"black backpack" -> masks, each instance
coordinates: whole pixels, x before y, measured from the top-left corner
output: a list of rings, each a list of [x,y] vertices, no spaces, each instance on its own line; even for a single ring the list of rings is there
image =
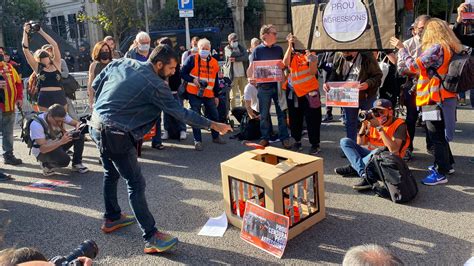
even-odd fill
[[[35,121],[39,123],[42,126],[46,136],[46,138],[51,138],[50,134],[49,133],[49,128],[47,122],[41,118],[39,116],[40,113],[32,113],[27,118],[21,111],[22,117],[22,123],[21,140],[27,144],[27,146],[30,150],[30,154],[31,154],[31,150],[33,147],[38,148],[40,147],[34,143],[30,136],[30,127],[32,122]]]
[[[470,54],[472,53],[472,48],[468,47],[459,53],[455,53],[452,57],[449,64],[448,72],[444,80],[435,69],[435,76],[439,78],[444,89],[450,92],[457,93],[463,92],[467,91],[471,89],[474,83],[474,56]]]
[[[383,197],[389,197],[394,203],[404,203],[413,200],[419,191],[415,180],[407,164],[403,159],[387,150],[380,150],[373,155],[368,165],[372,164],[375,169],[375,171],[378,175],[379,179],[384,185],[383,187],[375,186],[373,188],[375,193]]]
[[[239,140],[255,140],[260,139],[261,135],[260,128],[260,121],[257,119],[250,119],[250,118],[246,112],[245,112],[240,123],[240,131],[238,135]]]

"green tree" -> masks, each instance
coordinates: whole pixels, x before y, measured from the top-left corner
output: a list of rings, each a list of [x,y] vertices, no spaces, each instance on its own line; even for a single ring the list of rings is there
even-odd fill
[[[456,10],[457,6],[459,6],[461,2],[464,2],[464,0],[429,0],[429,10],[430,16],[435,17],[437,17],[444,20],[447,19],[449,20],[449,16]],[[417,14],[426,14],[428,6],[427,3],[428,0],[420,0],[418,1],[417,2]]]

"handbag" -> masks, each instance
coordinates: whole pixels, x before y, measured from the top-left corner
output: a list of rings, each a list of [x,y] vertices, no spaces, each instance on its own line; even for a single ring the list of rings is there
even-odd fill
[[[67,75],[69,76],[65,78],[61,78],[61,84],[64,91],[66,95],[66,97],[72,100],[76,100],[75,93],[80,87],[79,83],[77,81],[72,75]]]
[[[422,106],[422,120],[425,121],[441,121],[442,119],[441,107],[440,104],[435,104],[437,105],[430,105]]]

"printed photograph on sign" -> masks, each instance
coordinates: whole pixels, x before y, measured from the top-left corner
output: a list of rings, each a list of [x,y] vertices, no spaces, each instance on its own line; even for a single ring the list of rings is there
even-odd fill
[[[466,0],[465,3],[468,4],[468,7],[466,12],[462,12],[462,19],[465,20],[474,20],[474,0]],[[472,23],[471,21],[470,23]]]
[[[270,211],[249,201],[247,201],[240,235],[243,240],[279,258],[282,258],[288,240],[289,222],[289,217],[276,213]]]
[[[367,9],[361,0],[330,0],[326,5],[323,14],[323,27],[327,34],[333,39],[338,42],[349,42],[358,39],[364,32],[367,28],[369,17]]]
[[[341,107],[352,107],[356,108],[359,107],[359,89],[358,89],[360,82],[328,82],[327,84],[330,88],[329,92],[326,93],[326,106]]]
[[[254,61],[253,64],[253,69],[254,79],[255,79],[257,83],[276,82],[281,82],[283,79],[283,72],[279,65],[281,62],[281,60],[270,60],[266,61]]]

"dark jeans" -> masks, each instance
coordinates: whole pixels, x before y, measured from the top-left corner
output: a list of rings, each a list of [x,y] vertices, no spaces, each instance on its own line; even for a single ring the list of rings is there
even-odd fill
[[[288,99],[287,101],[289,114],[291,135],[297,142],[301,142],[303,127],[303,122],[305,118],[306,124],[308,132],[309,141],[313,147],[319,146],[320,142],[320,136],[321,118],[322,114],[321,107],[317,108],[310,108],[308,100],[306,96],[298,97],[297,96],[298,106],[299,107],[295,107],[295,99]],[[293,97],[296,97],[294,94]]]
[[[343,108],[343,109],[345,120],[346,137],[351,139],[356,142],[357,140],[357,134],[359,121],[358,118],[359,110],[368,110],[372,108],[373,106],[374,101],[376,100],[376,96],[372,97],[368,99],[362,100],[359,103],[359,108]]]
[[[413,144],[415,136],[416,127],[416,123],[418,119],[419,113],[418,108],[416,105],[416,92],[412,92],[412,94],[408,93],[411,88],[407,88],[404,93],[405,101],[405,105],[407,109],[406,120],[407,130],[411,140],[408,149],[413,152]]]
[[[104,218],[112,220],[116,220],[120,218],[121,214],[121,209],[118,203],[117,196],[117,186],[119,178],[122,177],[126,180],[129,200],[129,203],[143,233],[143,238],[146,240],[153,236],[157,230],[155,226],[155,220],[148,207],[145,194],[146,181],[141,172],[137,159],[137,152],[133,145],[125,145],[129,147],[123,154],[117,155],[101,152],[100,156],[104,170],[103,194],[105,203],[105,211]],[[90,128],[90,135],[100,150],[103,140],[100,132],[94,128]],[[114,143],[109,140],[109,144],[124,147],[123,143]]]
[[[433,145],[434,151],[434,156],[435,158],[434,165],[437,166],[438,172],[441,174],[446,175],[451,168],[454,163],[454,159],[448,142],[446,138],[445,129],[445,125],[444,121],[426,121],[427,130],[428,136]]]
[[[180,132],[182,131],[186,131],[186,124],[165,113],[164,113],[163,117],[164,129],[168,131],[171,131],[170,128],[178,126]],[[183,100],[179,98],[178,93],[174,94],[173,95],[176,100],[181,105],[179,106],[183,106]]]
[[[227,118],[227,107],[228,105],[226,101],[227,101],[227,98],[224,94],[223,96],[219,96],[219,103],[217,107],[218,114],[218,118],[217,122],[224,123],[226,122]]]
[[[15,116],[15,112],[2,112],[0,109],[0,122],[2,134],[2,142],[3,154],[8,156],[9,155],[13,155],[14,131]],[[0,93],[3,93],[2,89],[1,91],[0,89]]]
[[[247,111],[245,107],[239,106],[238,107],[234,107],[231,111],[232,115],[236,118],[239,123],[241,122],[244,115]]]
[[[37,158],[45,166],[49,168],[58,168],[67,167],[71,161],[70,156],[65,152],[72,147],[74,147],[74,151],[72,160],[72,164],[74,165],[82,163],[82,156],[84,148],[84,135],[81,134],[79,139],[70,142],[50,152],[46,153],[40,153]]]
[[[201,107],[204,106],[206,115],[207,118],[213,121],[217,121],[218,117],[218,112],[213,98],[199,97],[195,95],[189,94],[188,98],[192,110],[201,115]],[[202,142],[201,128],[193,128],[194,141],[198,142]],[[215,139],[219,137],[219,133],[217,131],[211,130],[212,138]]]
[[[156,134],[152,139],[152,145],[161,145],[162,143],[162,136],[161,138],[162,133],[161,126],[162,116],[162,112],[160,112],[158,116],[158,117],[157,121],[155,125],[156,129]]]
[[[271,87],[258,87],[258,92],[257,96],[259,101],[260,123],[260,128],[263,140],[270,140],[272,129],[270,110],[271,105],[271,101],[273,100],[278,118],[279,138],[282,141],[288,139],[289,137],[288,129],[286,123],[286,113],[281,109],[279,105],[278,94],[278,89],[276,85]]]

